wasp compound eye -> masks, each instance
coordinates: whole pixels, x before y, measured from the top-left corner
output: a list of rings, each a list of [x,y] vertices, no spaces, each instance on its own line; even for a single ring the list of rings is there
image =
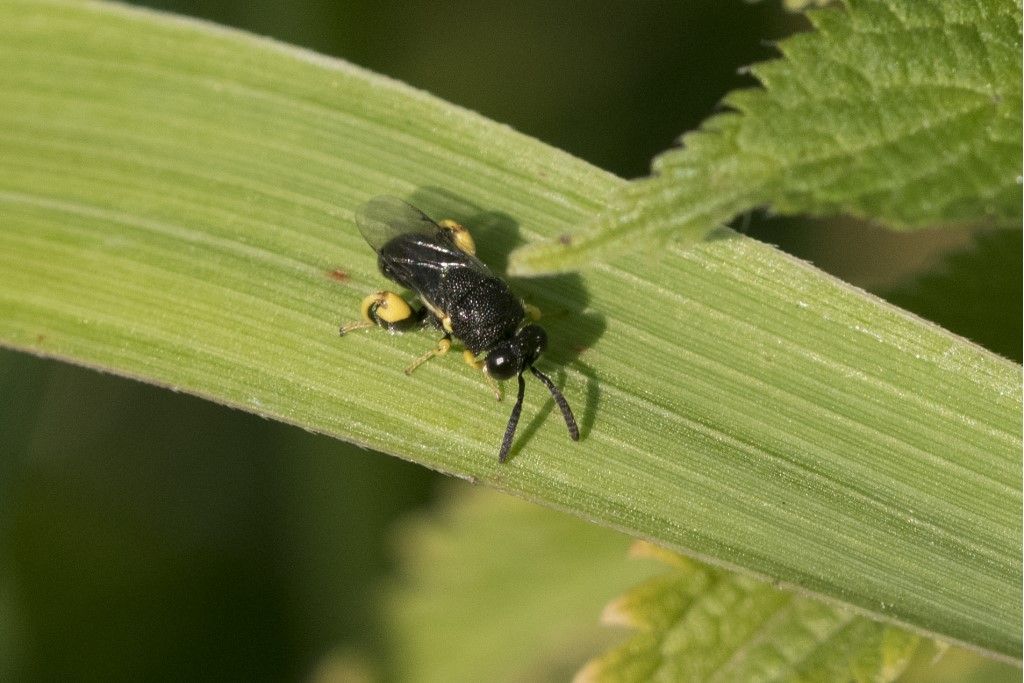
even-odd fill
[[[486,357],[485,366],[487,374],[498,380],[507,380],[522,372],[522,363],[521,358],[510,342],[494,348]]]

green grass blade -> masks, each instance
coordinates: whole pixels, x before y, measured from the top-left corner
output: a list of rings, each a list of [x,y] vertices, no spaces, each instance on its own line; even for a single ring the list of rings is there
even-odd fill
[[[699,131],[682,136],[682,147],[666,152],[655,161],[652,176],[629,185],[615,206],[578,235],[523,247],[512,256],[513,271],[523,274],[567,270],[670,239],[693,242],[736,215],[763,205],[778,213],[831,215],[843,212],[901,229],[942,225],[980,224],[1019,227],[1021,198],[1021,8],[1019,0],[946,1],[850,0],[846,5],[807,13],[816,30],[786,39],[778,45],[783,57],[750,69],[763,87],[732,93],[724,99],[731,111],[710,118]]]
[[[511,492],[720,563],[781,580],[876,615],[1015,659],[1021,648],[1021,368],[759,243],[726,232],[687,251],[671,248],[657,258],[628,257],[585,274],[513,283],[519,293],[543,309],[551,344],[542,368],[551,372],[577,412],[585,438],[572,444],[543,387],[532,381],[511,463],[499,466],[495,456],[510,405],[494,403],[481,379],[455,358],[431,362],[409,379],[400,369],[434,342],[429,334],[337,336],[337,323],[355,317],[360,298],[384,283],[350,216],[372,194],[406,196],[436,217],[453,217],[474,228],[483,258],[499,268],[517,243],[556,237],[596,217],[625,182],[478,116],[347,64],[205,24],[100,3],[3,1],[0,15],[0,344],[160,384],[345,439]]]

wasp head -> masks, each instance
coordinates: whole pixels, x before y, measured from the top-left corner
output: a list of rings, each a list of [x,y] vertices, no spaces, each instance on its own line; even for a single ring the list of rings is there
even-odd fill
[[[527,369],[543,383],[552,395],[563,416],[571,438],[575,440],[579,440],[579,431],[570,407],[561,393],[546,375],[537,370],[533,365],[546,348],[547,336],[541,327],[531,324],[522,328],[511,338],[495,346],[488,354],[485,361],[485,367],[487,374],[496,379],[503,380],[518,376],[518,386],[517,399],[509,419],[499,454],[499,461],[504,462],[508,457],[520,415],[524,398],[525,384],[522,374]]]
[[[547,338],[545,331],[540,326],[531,324],[523,327],[512,337],[496,345],[486,356],[485,365],[487,374],[498,380],[506,380],[520,374],[534,363],[546,348]]]

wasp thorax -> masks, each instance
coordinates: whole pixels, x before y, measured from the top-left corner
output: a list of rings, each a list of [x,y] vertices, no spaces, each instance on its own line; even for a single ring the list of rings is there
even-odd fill
[[[535,325],[527,325],[518,331],[512,338],[502,342],[493,348],[487,355],[485,362],[486,372],[492,377],[499,380],[509,379],[519,374],[536,361],[546,348],[547,337],[542,327]]]

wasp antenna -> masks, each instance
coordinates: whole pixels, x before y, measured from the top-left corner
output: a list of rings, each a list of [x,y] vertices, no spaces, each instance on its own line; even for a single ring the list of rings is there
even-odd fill
[[[525,391],[525,382],[521,373],[518,376],[518,390],[517,399],[509,419],[499,454],[499,462],[503,463],[507,460],[514,437],[521,412]]]
[[[562,414],[569,432],[570,438],[575,441],[579,441],[579,430],[574,416],[568,403],[562,394],[548,377],[531,365],[529,369],[548,389]]]

